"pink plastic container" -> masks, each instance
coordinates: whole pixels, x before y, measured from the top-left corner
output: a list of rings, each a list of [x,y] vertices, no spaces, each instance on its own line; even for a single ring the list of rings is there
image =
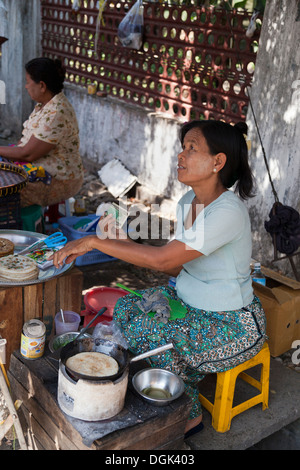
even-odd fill
[[[78,331],[79,326],[81,319],[79,314],[75,312],[71,311],[65,311],[67,310],[63,311],[64,321],[64,323],[62,319],[61,313],[59,311],[55,316],[55,325],[56,335],[58,335],[62,334],[66,332],[74,332]]]
[[[84,303],[86,307],[85,311],[81,311],[81,315],[84,319],[83,327],[85,327],[102,307],[107,307],[106,311],[92,323],[91,327],[94,327],[97,323],[105,321],[111,321],[113,318],[113,311],[116,303],[119,298],[124,296],[128,294],[128,292],[119,288],[102,287],[98,287],[90,290],[85,294],[84,299]]]

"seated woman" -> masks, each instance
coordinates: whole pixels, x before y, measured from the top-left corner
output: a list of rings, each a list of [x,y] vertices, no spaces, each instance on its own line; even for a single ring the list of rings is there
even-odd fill
[[[251,250],[251,230],[248,212],[242,200],[251,196],[253,180],[248,161],[248,150],[244,135],[246,124],[232,126],[223,122],[211,121],[193,121],[182,126],[181,133],[182,152],[178,156],[178,180],[191,188],[179,201],[177,212],[177,225],[175,239],[161,247],[137,244],[118,231],[119,238],[113,237],[112,215],[100,222],[102,236],[88,236],[69,243],[61,250],[54,254],[54,264],[58,267],[65,261],[70,262],[79,256],[95,248],[107,254],[136,265],[176,275],[176,289],[164,286],[159,289],[174,299],[180,300],[187,310],[184,318],[159,322],[142,312],[135,303],[140,299],[132,293],[120,299],[115,307],[114,318],[121,326],[129,344],[129,348],[135,355],[169,342],[173,342],[174,348],[160,355],[151,357],[151,365],[171,370],[181,376],[186,386],[186,393],[191,397],[193,404],[186,431],[190,435],[201,428],[202,412],[198,397],[198,382],[208,373],[221,372],[234,367],[256,355],[263,346],[265,339],[265,316],[260,301],[253,294],[250,272]],[[235,184],[239,196],[229,189]],[[151,293],[158,288],[146,290]]]
[[[45,177],[28,183],[21,193],[21,203],[22,207],[34,204],[45,206],[54,204],[73,196],[80,190],[83,182],[83,166],[79,151],[79,131],[76,116],[73,108],[62,91],[65,74],[60,61],[46,58],[37,58],[32,60],[25,65],[26,75],[26,88],[31,98],[38,103],[23,126],[22,136],[17,146],[0,146],[0,155],[17,163],[24,164],[28,163],[41,168],[41,172]]]

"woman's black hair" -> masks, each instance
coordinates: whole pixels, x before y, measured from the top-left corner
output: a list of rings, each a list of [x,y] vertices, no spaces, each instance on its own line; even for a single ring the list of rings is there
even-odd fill
[[[58,59],[53,60],[48,58],[43,57],[41,58],[35,58],[28,62],[25,66],[26,71],[34,82],[38,83],[42,81],[46,84],[47,89],[55,95],[62,91],[63,87],[63,83],[65,78],[65,70],[62,65],[61,61]]]
[[[183,145],[185,135],[188,131],[194,128],[199,128],[203,134],[212,156],[223,152],[226,156],[226,162],[223,168],[218,172],[222,183],[226,188],[230,188],[236,183],[235,191],[238,192],[241,198],[246,199],[253,196],[252,192],[253,186],[253,175],[248,160],[248,147],[245,139],[248,129],[247,124],[243,122],[238,123],[233,126],[222,121],[206,120],[194,120],[183,125],[180,132],[180,140]]]

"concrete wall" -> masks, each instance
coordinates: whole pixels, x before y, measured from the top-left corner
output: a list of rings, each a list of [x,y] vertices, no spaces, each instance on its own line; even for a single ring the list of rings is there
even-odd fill
[[[257,59],[253,85],[250,91],[252,102],[270,169],[272,179],[280,201],[300,211],[299,181],[300,173],[300,31],[300,0],[268,0],[267,2],[260,40],[260,47]],[[253,256],[268,266],[273,258],[273,248],[270,235],[264,230],[264,221],[269,219],[268,215],[275,201],[272,192],[263,159],[263,155],[251,111],[249,111],[247,120],[250,130],[250,137],[252,141],[251,162],[257,182],[257,196],[248,202],[251,217],[253,232]],[[291,272],[288,262],[279,261],[274,265],[286,272]],[[294,258],[300,268],[300,255]]]
[[[26,62],[33,58],[41,55],[40,32],[40,0],[1,0],[8,12],[8,40],[1,47],[2,55],[0,59],[0,80],[4,81],[6,86],[5,95],[5,104],[0,104],[0,129],[10,129],[18,137],[20,136],[23,121],[27,118],[33,107],[33,103],[24,88],[25,84],[25,75],[24,66]]]
[[[65,89],[66,95],[75,108],[79,124],[81,145],[81,155],[94,161],[101,166],[115,157],[122,161],[129,171],[138,177],[138,181],[142,184],[149,187],[153,192],[178,199],[185,189],[177,180],[177,155],[180,149],[178,135],[180,124],[177,120],[164,117],[109,97],[101,98],[87,94],[86,89],[66,84]]]
[[[88,95],[86,89],[66,84],[65,89],[66,94],[74,106],[79,121],[82,157],[92,161],[99,167],[114,157],[118,157],[132,173],[137,176],[140,183],[148,186],[151,191],[178,199],[184,191],[183,186],[176,181],[176,172],[177,154],[180,148],[178,138],[179,123],[175,120],[169,119],[124,103],[109,97],[101,98]],[[40,0],[2,0],[8,12],[8,22],[9,40],[2,45],[2,56],[0,60],[0,79],[6,84],[5,103],[0,105],[0,129],[9,129],[14,133],[16,141],[20,136],[23,123],[27,118],[33,108],[34,104],[24,88],[25,82],[25,75],[24,66],[27,61],[41,55],[41,49]]]

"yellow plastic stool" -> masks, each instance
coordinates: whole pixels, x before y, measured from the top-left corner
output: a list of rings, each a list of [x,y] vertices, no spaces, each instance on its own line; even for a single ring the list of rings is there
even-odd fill
[[[261,402],[263,411],[268,407],[269,389],[270,357],[270,350],[266,342],[260,352],[255,356],[249,360],[225,372],[217,373],[217,380],[214,403],[212,403],[200,393],[199,400],[203,406],[209,411],[212,416],[212,425],[215,430],[219,432],[227,432],[230,428],[232,418]],[[236,381],[238,376],[251,385],[259,390],[259,394],[251,398],[236,406],[232,407]],[[260,382],[244,372],[244,371],[262,363]]]

